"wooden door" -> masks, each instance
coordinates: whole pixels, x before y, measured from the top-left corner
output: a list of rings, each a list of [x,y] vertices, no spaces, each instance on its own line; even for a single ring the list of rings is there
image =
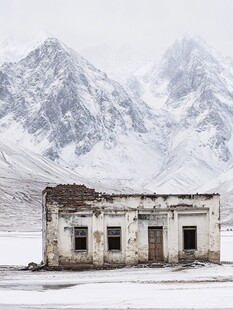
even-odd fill
[[[157,261],[155,262],[163,261],[163,231],[162,227],[155,228],[157,227],[150,228],[149,226],[148,230],[149,244],[149,261]]]

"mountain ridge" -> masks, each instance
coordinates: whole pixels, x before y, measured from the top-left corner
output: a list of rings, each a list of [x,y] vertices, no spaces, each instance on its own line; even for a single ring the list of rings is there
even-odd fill
[[[95,182],[100,181],[113,188],[126,188],[141,192],[146,191],[165,193],[193,193],[203,189],[207,191],[219,188],[224,195],[231,195],[231,191],[224,191],[218,182],[211,185],[210,180],[217,179],[224,183],[225,172],[231,169],[233,161],[233,70],[226,59],[200,39],[195,37],[185,36],[169,47],[162,57],[131,74],[123,86],[119,83],[108,78],[107,74],[96,68],[81,56],[55,38],[49,38],[17,63],[6,63],[0,67],[0,135],[9,137],[12,143],[19,144],[53,160],[58,164],[68,167]]]

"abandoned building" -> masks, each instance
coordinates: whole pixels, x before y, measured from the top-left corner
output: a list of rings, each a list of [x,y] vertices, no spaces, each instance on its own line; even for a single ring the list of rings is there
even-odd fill
[[[43,192],[43,252],[44,262],[47,266],[69,268],[84,266],[100,267],[122,265],[136,265],[140,263],[161,262],[177,263],[186,261],[203,260],[218,263],[220,259],[220,196],[216,194],[170,195],[163,195],[111,194],[99,193],[82,185],[59,185],[55,187],[47,187]]]

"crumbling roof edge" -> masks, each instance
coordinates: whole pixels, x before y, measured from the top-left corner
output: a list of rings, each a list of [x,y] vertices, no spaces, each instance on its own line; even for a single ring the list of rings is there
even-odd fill
[[[177,197],[182,198],[180,197],[185,197],[189,196],[189,197],[193,196],[193,197],[197,196],[206,197],[220,196],[220,194],[218,193],[189,193],[181,194],[169,193],[167,194],[151,193],[111,193],[99,192],[94,189],[95,191],[96,196],[100,198],[109,197],[136,197],[154,198],[161,197],[166,197],[166,198],[170,196]],[[42,192],[42,194],[46,193],[48,189],[49,190],[57,189],[60,187],[67,187],[80,186],[84,187],[88,189],[92,189],[87,187],[83,184],[59,184],[55,186],[47,186]]]

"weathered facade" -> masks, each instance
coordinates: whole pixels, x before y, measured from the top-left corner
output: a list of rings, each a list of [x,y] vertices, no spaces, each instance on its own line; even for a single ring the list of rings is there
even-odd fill
[[[97,267],[123,265],[135,265],[139,263],[160,262],[176,263],[184,261],[203,260],[219,263],[220,259],[220,219],[219,194],[171,195],[136,195],[96,193],[94,189],[87,188],[83,185],[59,185],[53,188],[48,186],[43,193],[43,249],[44,263],[49,266],[71,268],[87,266]]]

